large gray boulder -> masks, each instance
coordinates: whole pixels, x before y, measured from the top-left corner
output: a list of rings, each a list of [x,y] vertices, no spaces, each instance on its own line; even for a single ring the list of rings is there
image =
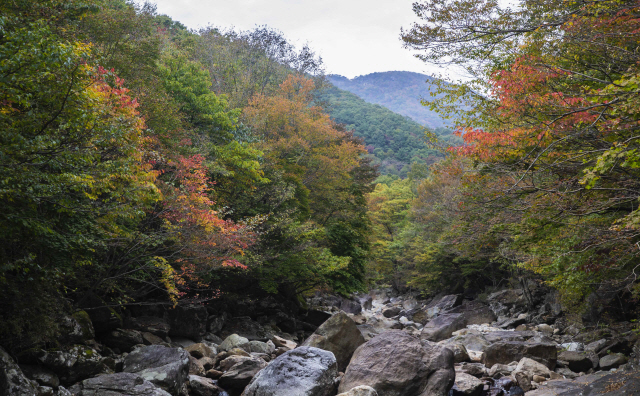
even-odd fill
[[[50,350],[36,350],[31,352],[29,358],[32,362],[51,370],[59,377],[60,382],[64,385],[70,385],[98,374],[112,373],[115,366],[115,361],[111,358],[101,356],[95,349],[82,345],[75,345],[70,348]]]
[[[264,369],[258,373],[244,391],[243,396],[329,396],[335,394],[335,383],[338,376],[337,363],[333,353],[314,347],[302,346],[285,353],[275,359]]]
[[[187,305],[180,305],[168,311],[169,323],[170,327],[169,334],[171,336],[177,336],[189,338],[198,341],[205,335],[206,331],[208,315],[206,308],[203,306],[195,304],[191,304]]]
[[[262,359],[255,357],[248,357],[234,365],[219,378],[218,384],[232,395],[240,395],[244,389],[256,375],[263,369],[267,367],[267,363]]]
[[[365,343],[365,339],[354,321],[342,311],[335,314],[321,325],[308,339],[303,342],[302,346],[308,346],[323,349],[333,353],[337,361],[339,371],[344,371],[346,368],[352,355],[359,346]]]
[[[123,363],[123,371],[126,373],[134,373],[158,386],[173,395],[177,395],[185,381],[187,381],[189,372],[189,354],[181,348],[170,348],[159,345],[152,345],[137,349],[127,355]]]
[[[599,360],[596,354],[589,351],[585,352],[563,351],[558,354],[558,360],[560,360],[568,363],[568,368],[572,371],[576,373],[585,372],[592,368],[596,368]]]
[[[453,354],[450,350],[428,342],[422,343],[420,339],[398,330],[391,330],[377,336],[359,347],[354,354],[339,387],[339,392],[345,392],[359,385],[367,385],[375,389],[379,396],[446,396],[453,385],[455,375]]]
[[[435,342],[444,340],[451,337],[453,332],[461,329],[466,326],[466,320],[463,313],[453,313],[451,314],[443,314],[428,322],[424,327],[420,336],[421,339]]]
[[[150,382],[135,374],[129,373],[118,373],[114,374],[104,375],[82,381],[80,385],[80,392],[76,396],[171,396],[167,392],[155,386]]]
[[[28,379],[22,372],[17,364],[13,360],[9,354],[0,346],[0,395],[25,396],[32,396],[37,394],[37,382]]]
[[[504,341],[492,344],[485,348],[484,354],[482,362],[485,366],[490,367],[497,363],[504,364],[508,364],[514,361],[520,361],[523,357],[527,357],[545,365],[547,367],[552,370],[556,367],[557,355],[556,344],[546,343],[533,343],[518,341]]]

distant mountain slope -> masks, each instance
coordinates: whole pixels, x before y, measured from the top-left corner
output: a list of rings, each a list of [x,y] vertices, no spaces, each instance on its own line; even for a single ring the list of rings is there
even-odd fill
[[[441,158],[442,154],[436,150],[428,148],[423,139],[425,128],[408,117],[396,113],[380,105],[368,103],[356,95],[332,86],[316,95],[316,101],[324,106],[335,121],[346,125],[347,129],[353,129],[355,134],[364,139],[370,155],[374,158],[374,162],[380,165],[380,174],[405,177],[412,162],[430,164]],[[451,131],[441,128],[434,130],[443,140],[459,139],[450,135]]]
[[[328,78],[330,82],[339,88],[353,93],[368,102],[382,105],[395,112],[408,117],[425,126],[435,128],[445,126],[445,121],[436,113],[421,105],[420,98],[430,98],[430,82],[433,78],[424,74],[402,71],[392,71],[368,74],[351,79],[338,75],[329,75]]]

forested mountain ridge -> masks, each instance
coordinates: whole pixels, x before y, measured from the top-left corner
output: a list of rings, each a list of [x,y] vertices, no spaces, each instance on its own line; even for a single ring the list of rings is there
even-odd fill
[[[390,71],[388,72],[378,72],[349,79],[339,75],[327,75],[329,81],[337,87],[355,94],[366,101],[381,105],[399,114],[409,117],[420,124],[433,129],[450,125],[436,112],[430,110],[421,104],[421,99],[431,99],[431,92],[435,92],[437,88],[433,83],[434,78],[423,74],[405,71]]]
[[[454,144],[460,139],[450,134],[451,130],[444,128],[438,128],[434,131],[424,127],[410,118],[394,112],[383,106],[370,103],[350,92],[338,88],[333,84],[317,92],[315,99],[318,103],[323,105],[335,121],[354,131],[355,135],[364,139],[368,154],[379,167],[380,174],[406,177],[411,165],[415,163],[426,165],[430,165],[443,158],[442,152],[428,147],[425,141],[425,131],[434,132],[440,139]]]

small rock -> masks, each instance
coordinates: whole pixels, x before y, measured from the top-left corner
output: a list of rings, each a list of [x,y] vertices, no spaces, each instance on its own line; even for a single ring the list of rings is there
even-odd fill
[[[602,370],[608,370],[620,367],[621,365],[626,364],[628,360],[626,356],[620,353],[613,354],[607,355],[603,357],[599,360],[599,365]]]
[[[267,367],[267,363],[261,359],[255,358],[250,358],[236,364],[223,374],[218,380],[219,385],[229,392],[229,393],[239,395],[251,381],[258,372]]]
[[[184,349],[191,354],[190,355],[196,359],[200,359],[204,357],[213,357],[218,353],[214,350],[213,350],[208,346],[202,343],[198,343],[189,346]]]
[[[190,390],[189,395],[192,396],[218,396],[224,391],[216,385],[214,381],[208,378],[200,377],[201,376],[189,375],[189,386]]]
[[[449,395],[456,396],[479,396],[482,392],[484,387],[484,383],[475,377],[468,374],[459,372],[457,373],[452,391]]]
[[[297,343],[294,342],[280,337],[275,335],[271,338],[271,340],[277,348],[278,347],[285,347],[289,349],[289,350],[294,349],[297,347]]]
[[[238,348],[241,345],[248,343],[250,341],[246,338],[240,336],[236,334],[231,334],[219,345],[219,349],[222,351],[228,351],[234,348]]]
[[[223,375],[224,373],[220,371],[213,369],[206,371],[206,377],[212,379],[217,379]]]
[[[352,389],[347,392],[341,393],[336,396],[378,396],[378,394],[375,389],[365,385],[361,385],[363,386],[358,386]]]

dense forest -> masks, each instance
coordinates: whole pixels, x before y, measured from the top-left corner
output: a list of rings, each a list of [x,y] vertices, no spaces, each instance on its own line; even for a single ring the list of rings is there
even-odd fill
[[[296,50],[281,34],[263,26],[247,32],[210,29],[194,32],[165,16],[157,15],[152,5],[139,6],[120,0],[23,0],[2,3],[0,50],[1,133],[0,250],[1,263],[0,338],[4,346],[51,340],[57,329],[57,319],[63,312],[100,306],[118,307],[152,298],[176,302],[214,298],[222,292],[247,291],[278,293],[294,298],[306,290],[323,286],[344,294],[364,288],[364,271],[369,229],[365,197],[376,174],[361,140],[329,118],[320,108],[311,106],[313,92],[324,85],[320,62],[308,47]]]
[[[445,292],[481,295],[514,281],[525,289],[532,278],[560,290],[566,304],[579,313],[594,290],[608,290],[625,302],[627,318],[637,314],[628,302],[637,301],[640,234],[639,74],[640,6],[634,1],[521,0],[519,8],[501,7],[498,0],[453,0],[415,3],[413,8],[420,21],[401,32],[405,47],[418,50],[423,61],[462,67],[470,79],[426,86],[423,75],[405,74],[422,82],[415,90],[435,92],[425,103],[453,121],[455,137],[446,128],[426,131],[418,123],[328,84],[320,58],[308,47],[296,48],[280,33],[265,26],[242,32],[211,27],[193,31],[146,5],[123,0],[17,0],[0,2],[0,289],[0,345],[12,349],[54,342],[62,314],[106,306],[115,313],[151,298],[172,304],[205,301],[232,294],[258,296],[277,294],[296,304],[305,304],[302,297],[320,289],[346,295],[378,285],[430,295]],[[361,97],[378,95],[364,86]],[[379,74],[361,80],[377,81]]]

